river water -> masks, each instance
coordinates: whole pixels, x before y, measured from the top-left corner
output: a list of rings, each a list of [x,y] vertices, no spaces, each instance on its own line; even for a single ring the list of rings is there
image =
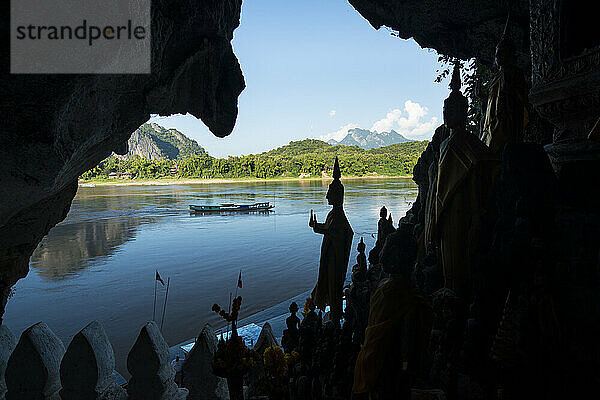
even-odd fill
[[[219,328],[224,322],[210,310],[213,302],[227,307],[230,292],[235,290],[240,268],[244,287],[238,292],[244,297],[240,317],[244,318],[311,289],[316,281],[322,236],[314,233],[308,226],[310,209],[314,210],[319,222],[323,222],[329,210],[325,196],[329,181],[300,181],[154,186],[115,186],[81,187],[65,220],[51,230],[32,255],[29,275],[17,283],[14,294],[6,307],[5,324],[18,336],[26,328],[39,321],[45,321],[67,346],[73,336],[90,321],[97,320],[103,324],[114,348],[118,371],[126,375],[126,357],[143,323],[152,319],[156,268],[165,282],[171,278],[163,332],[169,346],[194,337],[207,322]],[[355,233],[350,263],[355,263],[357,242],[363,237],[368,251],[374,246],[379,209],[385,204],[395,221],[409,209],[417,194],[417,186],[410,179],[358,179],[344,181],[346,214]],[[264,201],[275,203],[275,209],[269,213],[189,215],[188,204],[252,203]],[[160,325],[166,288],[158,282],[156,319]]]

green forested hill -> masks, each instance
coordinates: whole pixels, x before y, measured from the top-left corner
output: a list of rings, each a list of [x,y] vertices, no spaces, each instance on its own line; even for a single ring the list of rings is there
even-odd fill
[[[101,162],[98,166],[82,175],[82,179],[106,179],[111,172],[133,172],[137,178],[178,177],[185,178],[272,178],[308,176],[320,176],[324,173],[330,176],[335,156],[338,156],[342,174],[348,176],[362,176],[373,174],[395,176],[412,174],[412,170],[418,158],[427,145],[428,141],[416,141],[401,143],[370,150],[365,150],[357,146],[332,145],[312,138],[299,141],[294,141],[287,145],[264,153],[218,159],[205,154],[195,154],[179,158],[175,161],[163,159],[151,160],[140,157],[132,157],[125,159],[111,157]]]
[[[289,157],[329,150],[335,147],[323,141],[315,139],[305,139],[300,141],[292,141],[287,145],[263,153],[260,155],[273,156],[282,156]],[[342,147],[349,147],[347,146],[339,146]]]

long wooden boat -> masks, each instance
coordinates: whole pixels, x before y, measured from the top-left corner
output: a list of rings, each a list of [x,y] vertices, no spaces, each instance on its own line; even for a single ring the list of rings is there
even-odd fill
[[[238,212],[261,211],[266,211],[275,207],[268,202],[263,202],[259,203],[249,204],[243,205],[231,203],[226,203],[219,205],[189,205],[190,211],[193,212],[203,213],[212,212],[221,212],[225,211],[230,212]]]

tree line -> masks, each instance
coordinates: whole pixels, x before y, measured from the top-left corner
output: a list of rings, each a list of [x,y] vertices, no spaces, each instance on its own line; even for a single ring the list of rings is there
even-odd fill
[[[151,160],[137,156],[123,157],[112,156],[104,160],[81,176],[82,180],[98,180],[109,179],[109,174],[130,172],[138,179],[152,179],[164,177],[195,178],[260,178],[264,179],[306,176],[321,176],[322,172],[330,174],[335,156],[338,156],[342,174],[348,176],[363,176],[371,174],[394,176],[411,175],[413,168],[428,142],[424,141],[416,141],[397,144],[375,149],[365,150],[356,146],[331,145],[319,140],[307,139],[300,141],[292,142],[288,145],[264,153],[241,156],[230,156],[226,158],[216,158],[207,154],[186,156],[172,160],[167,159]]]

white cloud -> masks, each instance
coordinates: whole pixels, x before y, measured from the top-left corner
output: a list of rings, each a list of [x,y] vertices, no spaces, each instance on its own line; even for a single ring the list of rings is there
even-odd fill
[[[431,138],[435,130],[439,125],[438,118],[434,116],[426,120],[429,112],[427,108],[408,99],[404,104],[403,109],[396,108],[388,112],[385,117],[375,122],[369,130],[379,132],[379,133],[394,130],[406,138],[419,140]],[[342,140],[347,134],[349,129],[360,128],[360,125],[352,122],[341,127],[338,130],[319,137],[320,140],[327,141],[331,139],[338,141]],[[335,110],[330,110],[330,116],[335,115]]]
[[[350,129],[358,128],[359,126],[358,124],[354,123],[350,123],[343,126],[338,130],[336,131],[319,137],[319,139],[323,141],[327,141],[331,139],[338,141],[342,140],[347,134]]]
[[[395,109],[387,113],[386,117],[375,122],[371,128],[371,131],[375,131],[380,133],[383,132],[388,132],[394,128],[395,123],[401,120],[402,111],[399,109]]]
[[[336,114],[336,110],[331,110],[330,112],[329,110],[329,115],[330,117],[334,117]]]
[[[384,118],[375,122],[371,128],[371,131],[383,132],[387,132],[393,129],[402,135],[408,138],[430,138],[438,124],[438,120],[435,116],[428,120],[424,120],[428,113],[428,109],[413,101],[407,100],[404,105],[404,109],[395,109],[388,112]]]

